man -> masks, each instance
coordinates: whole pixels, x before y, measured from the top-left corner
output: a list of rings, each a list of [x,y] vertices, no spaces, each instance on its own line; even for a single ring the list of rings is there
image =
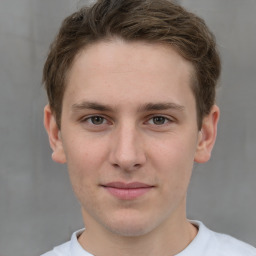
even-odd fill
[[[45,125],[53,152],[52,157],[54,161],[67,164],[72,186],[81,206],[85,229],[75,232],[70,241],[55,248],[44,256],[70,255],[121,256],[140,255],[177,256],[233,256],[256,255],[255,248],[228,236],[212,232],[199,221],[189,221],[186,217],[186,194],[192,171],[194,162],[202,163],[209,160],[216,137],[219,109],[215,104],[215,89],[220,73],[220,61],[216,48],[214,37],[200,18],[178,6],[166,0],[99,0],[93,6],[84,8],[65,19],[58,35],[52,45],[44,69],[43,78],[50,104],[45,107]]]

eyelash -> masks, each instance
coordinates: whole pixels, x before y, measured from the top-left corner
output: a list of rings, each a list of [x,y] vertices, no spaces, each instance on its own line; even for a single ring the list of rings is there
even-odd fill
[[[165,116],[161,115],[151,115],[151,116],[147,118],[146,122],[142,123],[145,124],[150,124],[151,126],[162,127],[174,122],[174,120]],[[81,120],[82,123],[87,123],[92,126],[99,127],[103,126],[101,125],[113,124],[107,118],[101,115],[93,115],[82,119]],[[93,120],[93,119],[97,118],[101,120],[102,121],[98,124],[95,124]],[[163,123],[161,124],[157,124],[154,122],[158,120],[156,119],[161,119],[157,121],[163,121]]]
[[[147,124],[148,122],[149,124],[151,119],[153,121],[152,125],[161,126],[163,126],[168,125],[168,124],[173,122],[173,120],[171,120],[171,119],[161,115],[154,115],[156,116],[151,116],[149,120],[148,118]],[[161,124],[158,124],[154,123],[154,118],[156,122],[156,119],[160,119],[161,120],[165,122]]]
[[[108,120],[104,117],[100,115],[95,115],[87,117],[83,119],[82,118],[82,122],[87,122],[91,124],[92,125],[99,126],[106,123],[107,121]],[[94,121],[91,121],[95,118],[100,118],[103,122],[104,123],[96,124],[92,122]]]

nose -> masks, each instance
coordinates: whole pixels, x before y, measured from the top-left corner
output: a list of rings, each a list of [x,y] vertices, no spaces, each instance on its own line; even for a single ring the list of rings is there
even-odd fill
[[[136,170],[140,168],[145,164],[146,160],[146,156],[141,135],[136,127],[130,124],[126,124],[117,128],[115,132],[113,133],[111,146],[110,159],[111,164],[116,168],[126,171],[131,171]]]

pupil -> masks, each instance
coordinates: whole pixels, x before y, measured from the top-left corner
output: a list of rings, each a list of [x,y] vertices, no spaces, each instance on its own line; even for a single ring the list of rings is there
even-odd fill
[[[96,117],[92,117],[92,123],[97,125],[102,124],[103,120],[103,118],[99,116],[94,116]]]
[[[154,117],[153,120],[155,124],[160,125],[164,124],[165,122],[165,118],[163,117]]]

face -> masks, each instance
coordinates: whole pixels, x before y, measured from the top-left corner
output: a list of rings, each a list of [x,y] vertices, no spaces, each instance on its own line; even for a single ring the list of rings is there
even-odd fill
[[[112,41],[100,42],[84,49],[76,58],[70,71],[64,96],[60,132],[58,129],[54,117],[47,105],[45,109],[45,124],[53,151],[53,159],[58,162],[67,163],[73,189],[81,205],[85,223],[88,230],[93,227],[124,236],[138,236],[164,227],[167,222],[178,223],[186,218],[185,212],[186,194],[194,161],[203,162],[208,161],[216,134],[216,127],[218,116],[218,110],[215,106],[209,116],[204,119],[201,131],[198,131],[195,99],[191,89],[191,77],[193,73],[193,67],[170,47],[157,44],[148,44],[141,42],[126,42],[116,39]]]

